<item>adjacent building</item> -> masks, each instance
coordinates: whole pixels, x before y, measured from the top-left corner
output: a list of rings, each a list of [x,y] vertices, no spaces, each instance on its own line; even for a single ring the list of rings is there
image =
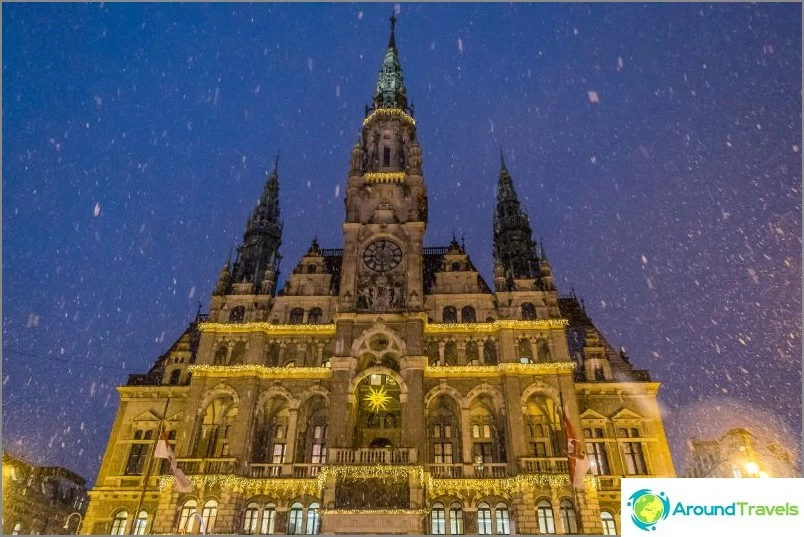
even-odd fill
[[[223,265],[206,315],[200,315],[146,374],[134,375],[119,389],[120,405],[87,514],[85,533],[168,533],[313,534],[356,533],[507,534],[562,533],[615,534],[619,529],[619,483],[622,476],[675,476],[656,397],[660,385],[607,342],[573,294],[559,294],[544,246],[534,241],[531,222],[517,194],[512,175],[501,156],[493,224],[494,250],[493,282],[484,281],[462,240],[439,246],[424,245],[428,219],[428,195],[416,117],[407,97],[392,21],[390,36],[371,105],[365,108],[361,134],[352,148],[345,185],[345,214],[341,247],[322,247],[315,239],[278,290],[281,231],[278,162],[248,223],[235,259]],[[592,467],[581,488],[573,489],[567,465],[568,425],[585,443]],[[192,484],[191,492],[180,492],[166,460],[152,458],[156,440],[163,432]]]
[[[2,458],[2,534],[7,535],[36,534],[76,534],[87,504],[85,479],[66,468],[37,466],[3,450]]]
[[[719,438],[710,440],[693,438],[688,443],[690,450],[690,461],[684,477],[697,478],[757,478],[762,477],[785,478],[797,478],[801,475],[795,465],[793,456],[789,449],[774,441],[757,437],[746,428],[734,428],[729,430]]]

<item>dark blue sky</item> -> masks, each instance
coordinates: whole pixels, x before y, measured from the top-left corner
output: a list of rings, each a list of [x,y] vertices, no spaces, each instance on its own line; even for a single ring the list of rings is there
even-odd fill
[[[801,448],[801,5],[763,4],[401,4],[397,37],[408,92],[415,104],[430,200],[429,245],[446,245],[453,231],[464,234],[471,257],[490,282],[493,195],[502,144],[518,192],[529,210],[537,239],[543,237],[562,294],[574,289],[611,343],[627,347],[633,363],[664,383],[661,399],[679,473],[689,434],[715,434],[730,424],[763,425],[791,446]],[[324,247],[341,247],[342,197],[351,148],[373,91],[387,39],[391,4],[3,4],[3,446],[43,463],[68,465],[94,480],[117,406],[116,387],[131,373],[144,372],[184,329],[201,299],[205,310],[215,279],[263,187],[265,172],[279,149],[285,273],[291,270],[316,234]]]

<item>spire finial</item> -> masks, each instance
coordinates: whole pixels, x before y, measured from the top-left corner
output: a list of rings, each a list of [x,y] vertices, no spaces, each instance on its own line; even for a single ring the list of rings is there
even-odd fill
[[[274,172],[278,174],[278,167],[280,152],[280,150],[278,150],[275,159]]]
[[[397,20],[395,16],[396,14],[394,9],[390,18],[391,33],[388,48],[395,48],[395,35],[394,35],[396,23]]]
[[[506,165],[505,164],[503,150],[502,145],[500,148],[500,157],[501,169],[504,170],[506,169]]]

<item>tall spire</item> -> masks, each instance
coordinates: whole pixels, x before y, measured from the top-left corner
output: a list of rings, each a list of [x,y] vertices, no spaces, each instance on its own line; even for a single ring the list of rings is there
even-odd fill
[[[397,20],[394,13],[390,18],[391,28],[388,47],[378,76],[378,80],[374,97],[374,108],[397,108],[407,110],[407,102],[406,91],[404,84],[402,70],[395,41],[395,29]]]
[[[533,240],[529,220],[522,208],[514,187],[513,182],[505,164],[503,153],[501,149],[500,160],[500,171],[497,192],[497,204],[494,219],[494,250],[495,256],[505,269],[507,279],[538,279],[540,275],[538,269],[539,265],[536,250],[536,244]]]
[[[277,152],[273,168],[270,173],[266,172],[267,178],[262,194],[247,223],[242,246],[237,248],[238,255],[232,271],[232,284],[255,283],[254,293],[258,295],[265,287],[260,285],[264,277],[264,271],[274,265],[279,258],[278,251],[281,241],[282,224],[280,218],[279,195],[279,177],[278,172],[279,152]]]

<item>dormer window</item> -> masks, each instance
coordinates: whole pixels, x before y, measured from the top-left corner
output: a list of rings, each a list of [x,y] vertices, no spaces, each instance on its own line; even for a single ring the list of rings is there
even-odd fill
[[[309,264],[307,268],[308,275],[309,274],[315,274],[317,269],[315,264]]]
[[[452,271],[460,271],[461,267],[460,264],[461,263],[455,262],[451,264]]]

